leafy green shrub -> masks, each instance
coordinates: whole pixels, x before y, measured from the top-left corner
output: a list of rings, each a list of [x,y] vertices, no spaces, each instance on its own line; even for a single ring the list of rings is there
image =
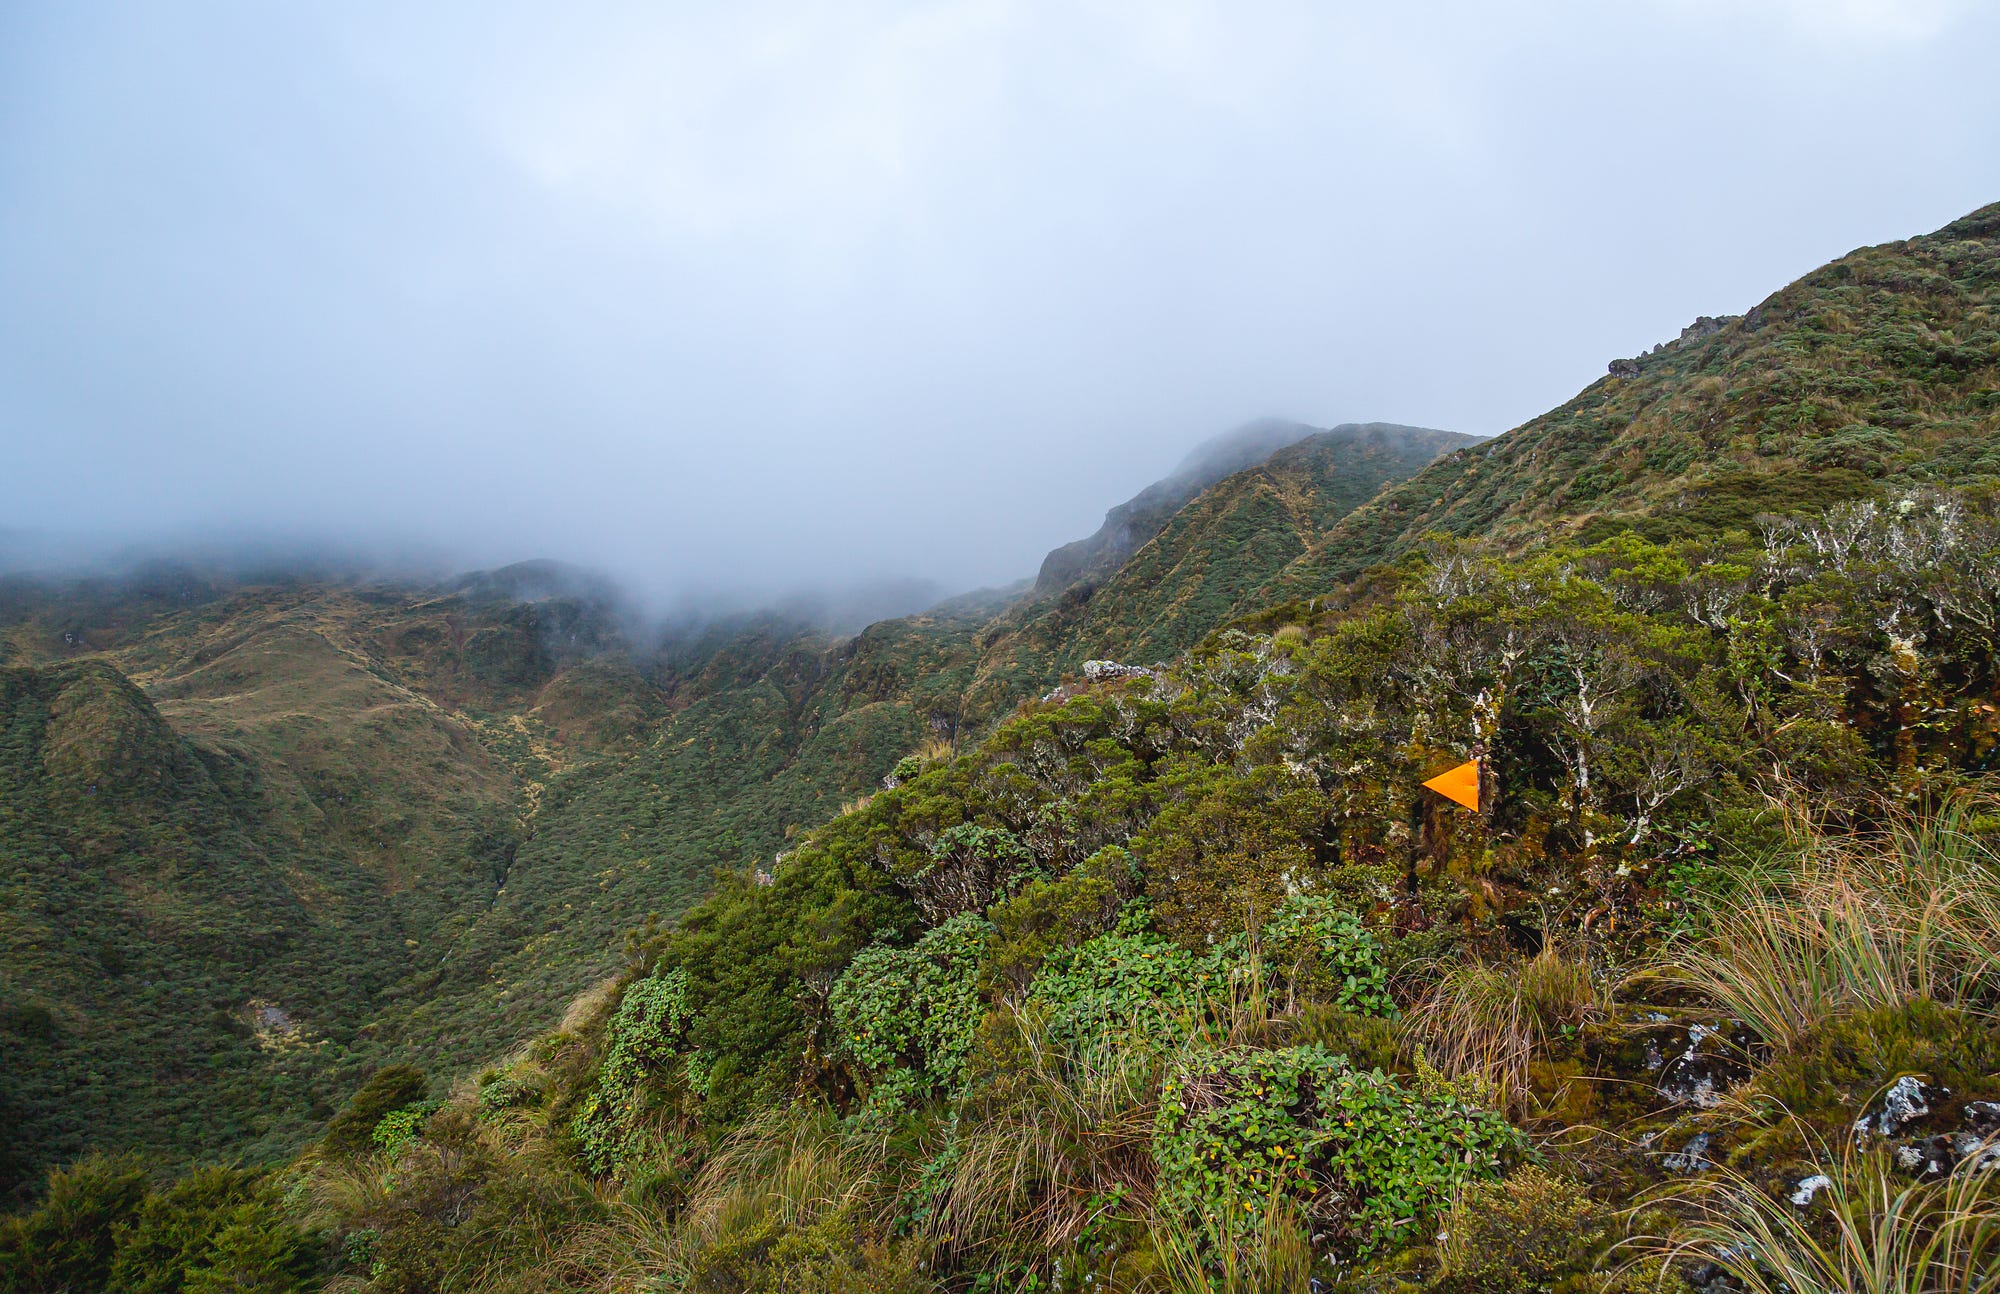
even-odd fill
[[[1266,955],[1279,965],[1289,965],[1295,986],[1311,989],[1337,1006],[1356,1013],[1394,1019],[1399,1011],[1389,993],[1387,970],[1382,963],[1380,945],[1354,913],[1341,909],[1333,899],[1316,896],[1295,896],[1285,901],[1259,933]]]
[[[371,1135],[372,1142],[392,1160],[398,1157],[403,1148],[412,1140],[421,1134],[426,1120],[441,1107],[442,1102],[427,1099],[387,1114],[377,1124]]]
[[[978,966],[994,928],[982,918],[968,912],[947,920],[906,949],[876,943],[861,951],[833,987],[829,1005],[841,1047],[871,1079],[870,1105],[879,1109],[895,1109],[931,1094],[957,1092],[982,1014],[978,990]]]
[[[1106,931],[1117,912],[1125,889],[1133,885],[1133,866],[1128,852],[1115,846],[1098,851],[1077,868],[1056,880],[1034,879],[1008,900],[995,905],[989,914],[997,929],[996,942],[986,961],[987,978],[1025,988],[1050,954],[1059,949],[1073,948]]]
[[[498,1116],[506,1111],[533,1107],[541,1104],[546,1095],[545,1087],[511,1072],[490,1071],[480,1077],[477,1087],[477,1108],[481,1117],[490,1118]]]
[[[374,1131],[385,1116],[423,1100],[427,1093],[427,1081],[421,1071],[408,1065],[390,1065],[378,1070],[368,1078],[330,1122],[321,1142],[327,1153],[338,1156],[360,1154],[371,1147]]]
[[[222,1290],[285,1294],[304,1289],[317,1266],[318,1239],[294,1225],[272,1186],[258,1172],[221,1166],[199,1167],[163,1190],[148,1192],[144,1173],[133,1161],[93,1158],[52,1174],[46,1199],[32,1212],[0,1220],[0,1290],[21,1294],[115,1290],[122,1294],[221,1294]]]
[[[1174,942],[1154,934],[1122,929],[1052,955],[1031,985],[1026,1008],[1042,1014],[1048,1039],[1057,1045],[1073,1045],[1094,1039],[1122,1036],[1162,1038],[1186,1031],[1206,1014],[1211,997],[1227,988],[1230,960],[1227,955],[1198,957]]]
[[[648,1139],[641,1122],[647,1106],[649,1081],[668,1076],[682,1049],[693,1014],[688,1003],[689,976],[685,970],[676,969],[629,983],[606,1030],[607,1051],[599,1067],[597,1083],[573,1117],[571,1126],[585,1161],[597,1173],[614,1174],[643,1149]]]
[[[1165,1083],[1154,1138],[1158,1206],[1175,1211],[1227,1246],[1256,1232],[1278,1197],[1293,1199],[1333,1246],[1359,1256],[1391,1251],[1410,1241],[1464,1180],[1494,1176],[1521,1147],[1520,1135],[1493,1112],[1409,1092],[1379,1071],[1355,1071],[1345,1059],[1314,1045],[1273,1050],[1229,1049],[1198,1056],[1175,1073]]]

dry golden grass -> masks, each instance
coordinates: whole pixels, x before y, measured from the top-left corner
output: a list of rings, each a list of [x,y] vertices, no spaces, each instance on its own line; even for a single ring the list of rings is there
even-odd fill
[[[1601,993],[1587,964],[1550,946],[1534,957],[1506,964],[1465,961],[1448,966],[1406,1021],[1404,1039],[1425,1049],[1426,1058],[1450,1078],[1475,1077],[1509,1107],[1521,1109],[1528,1099],[1528,1068],[1563,1027],[1579,1025],[1600,1006]]]
[[[1663,1234],[1639,1236],[1624,1243],[1627,1273],[1657,1273],[1663,1284],[1671,1283],[1670,1271],[1712,1265],[1726,1272],[1746,1294],[1986,1294],[2000,1288],[2000,1188],[1992,1171],[1965,1165],[1941,1182],[1912,1181],[1879,1152],[1850,1155],[1822,1170],[1830,1181],[1803,1208],[1772,1194],[1750,1178],[1723,1166],[1645,1202],[1654,1215],[1680,1219]]]
[[[1959,806],[1931,819],[1906,821],[1873,836],[1838,836],[1803,821],[1794,825],[1794,858],[1784,873],[1721,900],[1707,916],[1707,934],[1666,950],[1660,972],[1755,1027],[1764,1039],[1782,1049],[1794,1049],[1823,1022],[1840,1015],[1927,998],[1976,1009],[1989,1008],[2000,980],[2000,876],[1992,849],[1967,831],[1969,809]]]

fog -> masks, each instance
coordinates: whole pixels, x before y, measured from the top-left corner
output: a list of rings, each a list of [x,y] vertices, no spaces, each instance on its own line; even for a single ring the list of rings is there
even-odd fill
[[[0,526],[17,556],[242,541],[376,553],[389,562],[471,567],[549,556],[604,569],[652,593],[774,591],[908,579],[959,588],[1017,580],[1212,433],[1266,413],[1322,425],[1375,418],[1491,435],[1535,415],[1699,315],[1741,311],[1788,280],[1853,247],[1930,230],[2000,194],[2000,5],[1942,0],[1631,0],[1627,3],[1030,3],[625,5],[47,3],[0,6]]]

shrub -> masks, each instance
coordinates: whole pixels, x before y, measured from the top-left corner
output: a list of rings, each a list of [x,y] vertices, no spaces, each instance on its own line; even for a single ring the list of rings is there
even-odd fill
[[[421,1071],[406,1065],[390,1065],[378,1070],[368,1078],[330,1122],[322,1139],[323,1149],[335,1156],[360,1154],[370,1148],[375,1129],[387,1114],[422,1101],[427,1093],[427,1081]]]
[[[1529,1164],[1498,1181],[1470,1181],[1459,1190],[1444,1221],[1437,1288],[1441,1294],[1535,1294],[1576,1285],[1577,1279],[1589,1275],[1608,1234],[1607,1216],[1580,1184]]]
[[[648,1102],[648,1081],[667,1075],[684,1045],[692,1014],[687,1001],[688,975],[678,969],[636,981],[627,987],[615,1014],[606,1026],[606,1051],[595,1088],[584,1100],[570,1123],[585,1161],[597,1173],[615,1174],[644,1147],[648,1139],[642,1121]]]
[[[421,1135],[425,1121],[442,1106],[440,1101],[423,1101],[385,1115],[378,1123],[371,1136],[373,1143],[393,1161],[408,1142]]]
[[[113,1285],[125,1294],[173,1294],[183,1286],[188,1269],[202,1263],[237,1207],[252,1197],[259,1179],[252,1171],[220,1166],[198,1167],[170,1186],[147,1197],[129,1231],[122,1238],[113,1268]]]
[[[1378,1071],[1359,1071],[1323,1048],[1308,1046],[1266,1051],[1237,1048],[1196,1056],[1165,1082],[1153,1150],[1159,1165],[1157,1208],[1176,1211],[1225,1245],[1264,1226],[1264,1215],[1279,1199],[1290,1199],[1335,1247],[1357,1256],[1385,1252],[1407,1243],[1465,1179],[1494,1175],[1522,1146],[1518,1135],[1500,1116],[1455,1101],[1412,1094]]]
[[[1347,1011],[1393,1019],[1399,1012],[1388,990],[1388,975],[1381,959],[1379,944],[1353,912],[1342,909],[1330,898],[1297,895],[1286,900],[1259,932],[1264,954],[1280,967],[1287,967],[1295,988]]]
[[[1227,988],[1229,961],[1214,956],[1198,957],[1170,940],[1142,931],[1121,930],[1051,956],[1030,987],[1025,1009],[1043,1015],[1050,1043],[1059,1047],[1076,1045],[1100,1038],[1160,1039],[1187,1032],[1204,1018],[1211,997]]]
[[[145,1174],[134,1161],[98,1156],[51,1172],[45,1198],[33,1212],[0,1219],[0,1289],[21,1294],[52,1294],[103,1289],[112,1267],[115,1235],[136,1215],[147,1193]]]
[[[907,881],[911,897],[928,921],[941,922],[953,916],[983,912],[997,895],[1007,894],[1040,874],[1034,853],[1006,828],[962,823],[939,832],[930,849],[927,864]]]
[[[880,1110],[896,1109],[933,1094],[956,1094],[983,1010],[977,991],[979,961],[994,928],[983,919],[968,912],[947,920],[906,949],[877,944],[863,950],[835,984],[828,1004],[841,1046],[872,1082],[869,1105]]]

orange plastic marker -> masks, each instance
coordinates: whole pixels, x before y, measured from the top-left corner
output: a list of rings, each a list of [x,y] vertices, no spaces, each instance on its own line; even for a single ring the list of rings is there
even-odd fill
[[[1473,759],[1421,783],[1426,787],[1470,810],[1477,811],[1479,806],[1479,762]]]

